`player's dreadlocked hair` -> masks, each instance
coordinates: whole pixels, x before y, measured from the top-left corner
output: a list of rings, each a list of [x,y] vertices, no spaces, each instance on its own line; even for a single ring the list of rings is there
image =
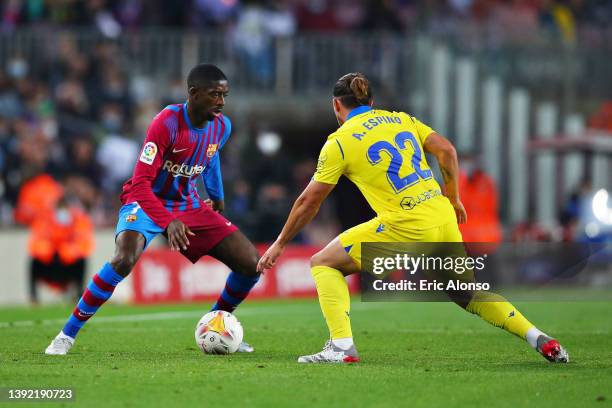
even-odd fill
[[[202,63],[204,64],[199,64],[192,68],[188,75],[187,80],[187,88],[195,87],[197,88],[208,85],[209,83],[228,79],[225,75],[216,65]]]
[[[364,105],[369,105],[372,100],[373,94],[368,80],[362,73],[350,73],[341,77],[334,86],[333,92],[333,96],[339,98],[341,102],[346,108],[351,109]]]

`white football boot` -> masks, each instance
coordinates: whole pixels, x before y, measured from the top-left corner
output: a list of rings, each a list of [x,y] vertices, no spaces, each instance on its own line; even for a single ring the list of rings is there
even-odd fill
[[[298,363],[356,363],[360,361],[360,359],[354,344],[348,350],[344,350],[334,345],[331,340],[328,340],[321,352],[312,355],[300,356],[298,359]]]
[[[45,349],[45,354],[50,355],[66,355],[73,345],[76,340],[66,335],[61,331],[52,341],[50,345]]]

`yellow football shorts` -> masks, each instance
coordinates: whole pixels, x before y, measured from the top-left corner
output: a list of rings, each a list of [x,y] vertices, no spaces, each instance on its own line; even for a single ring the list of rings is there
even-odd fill
[[[383,217],[375,217],[374,219],[358,225],[345,231],[339,235],[339,241],[345,249],[350,257],[361,267],[362,256],[361,249],[361,244],[365,242],[463,242],[461,233],[456,222],[453,222],[423,230],[410,229],[396,223],[386,222]]]

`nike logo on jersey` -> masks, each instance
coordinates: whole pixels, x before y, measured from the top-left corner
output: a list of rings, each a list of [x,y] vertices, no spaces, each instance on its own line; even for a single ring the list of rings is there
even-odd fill
[[[173,148],[172,153],[177,153],[187,150],[188,148],[179,149]]]
[[[225,223],[227,226],[231,226],[232,223],[229,221]]]

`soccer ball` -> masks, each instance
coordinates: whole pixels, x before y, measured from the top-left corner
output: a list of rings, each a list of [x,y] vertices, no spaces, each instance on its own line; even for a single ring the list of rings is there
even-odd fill
[[[205,354],[230,354],[236,352],[243,339],[243,328],[237,318],[231,313],[224,311],[214,311],[206,314],[200,319],[196,327],[195,334],[195,339],[198,346]]]

